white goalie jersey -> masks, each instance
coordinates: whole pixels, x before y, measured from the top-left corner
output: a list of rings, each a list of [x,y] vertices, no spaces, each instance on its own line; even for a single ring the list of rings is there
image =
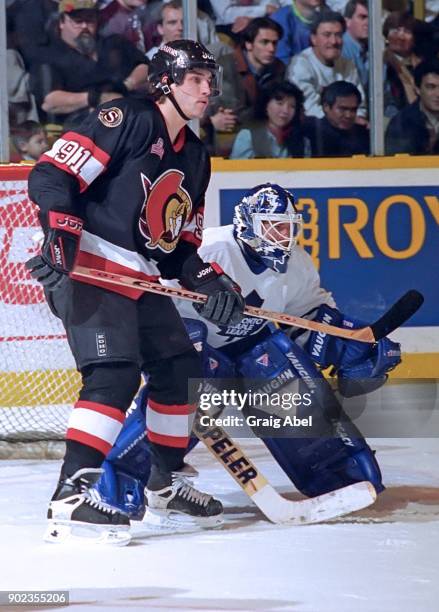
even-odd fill
[[[336,306],[331,294],[321,287],[319,275],[309,255],[299,246],[295,247],[291,256],[286,273],[279,273],[265,267],[261,273],[253,272],[233,235],[233,225],[204,229],[202,244],[198,251],[201,258],[206,262],[210,261],[217,262],[228,275],[240,285],[246,304],[257,307],[302,317],[322,304]],[[211,346],[218,348],[229,345],[261,331],[268,321],[250,316],[244,318],[239,324],[221,328],[201,318],[188,301],[176,300],[176,304],[182,317],[199,318],[207,325],[209,342]]]

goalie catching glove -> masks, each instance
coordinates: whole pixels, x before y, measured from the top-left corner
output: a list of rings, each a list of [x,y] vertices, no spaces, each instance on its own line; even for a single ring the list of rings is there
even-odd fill
[[[195,310],[204,318],[219,326],[235,325],[241,321],[245,304],[240,288],[229,276],[225,274],[219,265],[215,263],[204,263],[197,255],[193,255],[185,261],[180,279],[183,286],[190,290],[205,294],[209,297],[205,303],[193,303]]]
[[[58,288],[74,266],[78,252],[83,223],[81,219],[70,214],[58,211],[50,211],[48,215],[48,226],[40,255],[34,257],[27,261],[25,265],[32,277],[38,281],[50,291]]]

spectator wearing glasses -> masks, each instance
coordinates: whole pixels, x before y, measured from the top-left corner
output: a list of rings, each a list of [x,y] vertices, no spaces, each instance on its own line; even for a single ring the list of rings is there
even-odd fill
[[[59,35],[53,48],[53,55],[50,63],[39,66],[33,72],[34,91],[43,111],[57,122],[67,124],[71,127],[81,122],[91,109],[106,101],[125,96],[145,87],[148,70],[144,56],[133,45],[123,38],[115,35],[105,38],[97,37],[98,12],[96,8],[96,0],[61,0],[59,4]]]

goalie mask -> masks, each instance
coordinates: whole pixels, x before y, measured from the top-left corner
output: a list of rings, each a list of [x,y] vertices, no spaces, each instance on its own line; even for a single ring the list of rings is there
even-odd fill
[[[245,195],[236,207],[233,221],[235,237],[247,245],[256,253],[266,266],[278,272],[285,272],[292,252],[302,228],[302,215],[297,212],[293,196],[290,192],[275,184],[267,183],[255,187]]]
[[[187,72],[197,70],[209,70],[212,76],[211,89],[211,97],[217,96],[221,94],[222,75],[222,67],[218,65],[213,55],[201,44],[192,40],[177,40],[162,45],[155,54],[152,59],[149,66],[149,81],[156,89],[161,91],[164,95],[170,95],[170,84],[181,85]]]

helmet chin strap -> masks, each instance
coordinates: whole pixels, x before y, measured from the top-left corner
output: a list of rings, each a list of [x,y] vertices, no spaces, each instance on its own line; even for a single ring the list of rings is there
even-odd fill
[[[168,97],[181,117],[186,121],[190,121],[190,118],[186,116],[177,102],[171,91],[168,95]]]
[[[190,118],[186,116],[177,102],[172,92],[169,84],[167,83],[163,83],[159,86],[162,92],[171,102],[177,111],[180,116],[186,121],[190,121]]]

